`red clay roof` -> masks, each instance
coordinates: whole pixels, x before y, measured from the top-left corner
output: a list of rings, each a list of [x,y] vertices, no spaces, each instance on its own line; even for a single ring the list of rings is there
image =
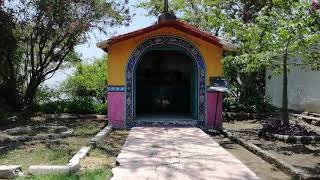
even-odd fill
[[[164,27],[171,27],[186,33],[194,36],[208,42],[216,45],[223,48],[223,44],[219,38],[203,31],[199,30],[199,29],[184,22],[177,20],[168,20],[168,21],[160,23],[135,31],[125,34],[114,37],[106,41],[97,44],[98,46],[106,51],[108,51],[108,46],[112,45],[112,44],[130,39],[150,32],[160,29]]]

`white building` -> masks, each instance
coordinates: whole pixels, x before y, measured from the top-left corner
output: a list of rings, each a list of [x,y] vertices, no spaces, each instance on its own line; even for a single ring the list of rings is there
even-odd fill
[[[320,113],[320,71],[312,71],[310,68],[302,69],[299,67],[290,67],[290,71],[288,74],[288,105],[290,109],[298,111],[302,111],[315,112]],[[270,71],[267,71],[266,78],[266,92],[265,92],[269,102],[276,107],[282,107],[282,85],[283,79],[282,74],[274,74]]]

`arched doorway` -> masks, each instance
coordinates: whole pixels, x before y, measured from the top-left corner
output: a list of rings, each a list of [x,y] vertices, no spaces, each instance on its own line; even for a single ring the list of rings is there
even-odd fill
[[[153,50],[161,48],[170,48],[174,47],[176,51],[183,51],[192,61],[196,68],[194,68],[196,76],[194,84],[195,92],[194,105],[196,106],[194,110],[196,115],[197,125],[201,127],[205,126],[206,118],[206,70],[206,65],[202,56],[200,52],[194,45],[187,41],[183,39],[177,37],[171,36],[157,36],[149,39],[140,44],[132,53],[128,61],[126,69],[126,73],[125,78],[126,78],[125,93],[125,109],[126,127],[129,128],[135,126],[136,122],[136,107],[136,99],[137,101],[136,92],[137,91],[136,84],[136,70],[140,61],[144,55]]]
[[[185,51],[185,50],[177,46],[163,46],[149,49],[139,60],[135,73],[136,114],[137,118],[162,118],[191,119],[197,119],[197,66],[193,60]]]

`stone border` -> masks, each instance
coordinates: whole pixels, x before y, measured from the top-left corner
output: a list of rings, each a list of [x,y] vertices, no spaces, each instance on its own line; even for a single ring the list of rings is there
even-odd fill
[[[69,160],[68,164],[64,165],[42,165],[30,166],[28,170],[30,174],[35,175],[55,174],[63,174],[74,173],[80,170],[80,160],[85,157],[88,153],[90,151],[91,147],[83,147]]]
[[[237,137],[232,133],[225,129],[221,131],[223,135],[227,137],[234,142],[235,142],[258,156],[267,162],[274,165],[281,170],[292,177],[294,179],[300,180],[315,179],[320,179],[320,175],[316,175],[314,176],[305,174],[300,170],[285,162],[280,160],[276,157],[270,153],[267,153],[269,152],[263,150],[257,146],[242,139]]]
[[[30,118],[31,119],[38,121],[39,119],[42,120],[41,118],[49,120],[60,120],[77,119],[88,119],[103,120],[107,120],[107,116],[106,115],[90,114],[72,114],[66,113],[52,114],[48,114],[34,113],[36,114],[32,114]],[[23,118],[21,114],[19,115],[13,115],[13,116],[2,119],[0,119],[0,123],[2,121],[11,121],[15,122],[16,121],[20,118]]]
[[[90,140],[90,144],[94,146],[95,146],[103,140],[101,139],[104,139],[112,130],[113,129],[111,124],[110,124],[107,126],[102,130],[94,137]]]
[[[55,139],[68,137],[72,135],[73,133],[73,129],[68,128],[65,126],[45,126],[42,125],[38,126],[34,126],[36,127],[29,126],[25,126],[8,129],[2,131],[6,136],[7,134],[7,141],[12,142],[23,142],[27,141],[38,140]],[[51,133],[47,135],[37,135],[33,136],[23,135],[15,135],[15,134],[32,132],[32,131],[37,129],[45,129],[44,131],[51,129],[55,131],[57,130],[60,132],[58,133]]]
[[[265,133],[265,136],[269,138],[285,142],[286,143],[290,143],[297,144],[301,143],[302,144],[316,144],[320,143],[320,136],[294,136],[284,135],[268,133]]]
[[[250,119],[257,119],[266,118],[272,116],[277,116],[280,114],[278,113],[239,113],[229,112],[225,112],[224,111],[223,116],[226,121],[242,121]]]
[[[8,165],[10,166],[3,165],[5,166],[0,166],[0,178],[7,179],[11,179],[19,176],[23,176],[22,170],[22,166],[20,165]]]
[[[78,171],[79,171],[80,167],[80,163],[69,163],[66,165],[51,165],[31,166],[29,167],[28,172],[33,175],[39,175],[56,174],[65,174],[74,173]]]
[[[320,118],[318,117],[310,116],[307,114],[308,115],[304,114],[290,114],[294,117],[298,118],[298,119],[303,121],[309,124],[320,127]]]
[[[68,119],[89,119],[106,120],[107,118],[107,116],[105,115],[89,114],[69,114],[64,113],[60,114],[42,114],[38,115],[41,116],[45,118],[50,120],[53,119],[65,120]]]

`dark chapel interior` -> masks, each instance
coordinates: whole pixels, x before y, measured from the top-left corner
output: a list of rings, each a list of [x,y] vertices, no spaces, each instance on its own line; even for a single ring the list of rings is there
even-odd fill
[[[191,58],[184,51],[168,49],[160,49],[150,50],[143,55],[140,59],[136,71],[136,112],[137,116],[144,114],[169,114],[193,116],[194,113],[196,88],[195,87],[195,67]]]

